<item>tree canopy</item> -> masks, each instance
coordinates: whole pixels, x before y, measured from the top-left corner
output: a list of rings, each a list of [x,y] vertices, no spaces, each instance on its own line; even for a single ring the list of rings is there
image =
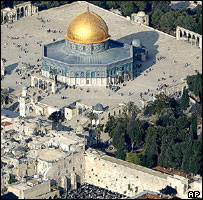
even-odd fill
[[[187,76],[187,83],[189,90],[190,91],[194,93],[195,95],[199,97],[201,102],[202,102],[202,74],[199,73],[199,72],[196,74],[191,76]]]
[[[196,94],[200,94],[199,88],[193,85],[192,81],[200,82],[201,78],[198,74],[188,78],[189,89],[184,88],[180,103],[173,98],[169,97],[162,93],[156,96],[156,100],[151,105],[146,108],[143,112],[147,109],[152,113],[157,115],[158,117],[155,124],[150,124],[146,121],[140,118],[140,111],[134,103],[130,102],[125,106],[121,115],[117,116],[110,116],[107,122],[105,131],[109,133],[113,144],[117,150],[115,154],[116,158],[124,159],[130,162],[148,167],[160,166],[184,171],[186,173],[191,173],[198,174],[202,173],[201,166],[202,168],[202,156],[201,152],[202,142],[197,134],[197,116],[199,116],[197,110],[193,110],[191,117],[185,115],[183,111],[188,105],[188,90],[192,91],[197,90]],[[141,152],[143,153],[136,153]]]
[[[182,110],[186,110],[189,106],[189,100],[188,89],[185,88],[187,87],[184,87],[183,94],[181,98],[181,102],[180,105]]]

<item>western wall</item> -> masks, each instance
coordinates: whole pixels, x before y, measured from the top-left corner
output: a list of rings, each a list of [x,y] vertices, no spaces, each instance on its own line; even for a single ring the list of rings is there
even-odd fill
[[[188,179],[177,175],[170,175],[147,168],[112,157],[108,156],[101,152],[89,148],[86,152],[85,157],[85,183],[92,184],[116,192],[129,196],[133,196],[145,190],[149,190],[155,192],[159,192],[163,189],[168,185],[177,190],[177,196],[181,198],[187,198],[188,191],[189,188],[194,191],[190,185]]]

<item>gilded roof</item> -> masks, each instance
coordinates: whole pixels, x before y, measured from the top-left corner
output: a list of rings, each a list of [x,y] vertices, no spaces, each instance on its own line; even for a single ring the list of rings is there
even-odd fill
[[[109,39],[108,30],[108,28],[105,22],[101,17],[96,14],[92,12],[86,11],[88,12],[84,12],[76,16],[70,23],[68,27],[67,33],[68,34],[64,37],[70,41],[78,43],[82,43],[86,44],[97,43],[103,42]]]

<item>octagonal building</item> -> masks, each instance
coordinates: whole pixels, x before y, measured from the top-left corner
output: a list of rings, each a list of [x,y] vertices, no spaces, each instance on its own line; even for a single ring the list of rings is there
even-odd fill
[[[94,12],[87,11],[76,16],[70,23],[67,30],[67,33],[62,40],[52,42],[43,46],[42,65],[42,75],[48,78],[52,78],[58,81],[66,83],[71,86],[75,85],[82,86],[105,86],[114,85],[134,78],[136,71],[135,62],[138,60],[145,61],[148,53],[145,47],[126,44],[110,39],[110,36],[108,32],[108,27],[104,20]]]

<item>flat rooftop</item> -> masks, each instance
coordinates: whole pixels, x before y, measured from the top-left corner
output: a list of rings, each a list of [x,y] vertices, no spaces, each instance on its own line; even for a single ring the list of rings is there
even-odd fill
[[[51,161],[58,160],[56,159],[61,159],[67,156],[68,155],[58,149],[42,149],[39,154],[39,157],[38,158],[42,160],[50,162]]]
[[[74,145],[78,143],[80,141],[77,141],[77,135],[75,138],[71,137],[57,136],[53,138],[52,139],[52,140],[58,142],[59,144]]]

